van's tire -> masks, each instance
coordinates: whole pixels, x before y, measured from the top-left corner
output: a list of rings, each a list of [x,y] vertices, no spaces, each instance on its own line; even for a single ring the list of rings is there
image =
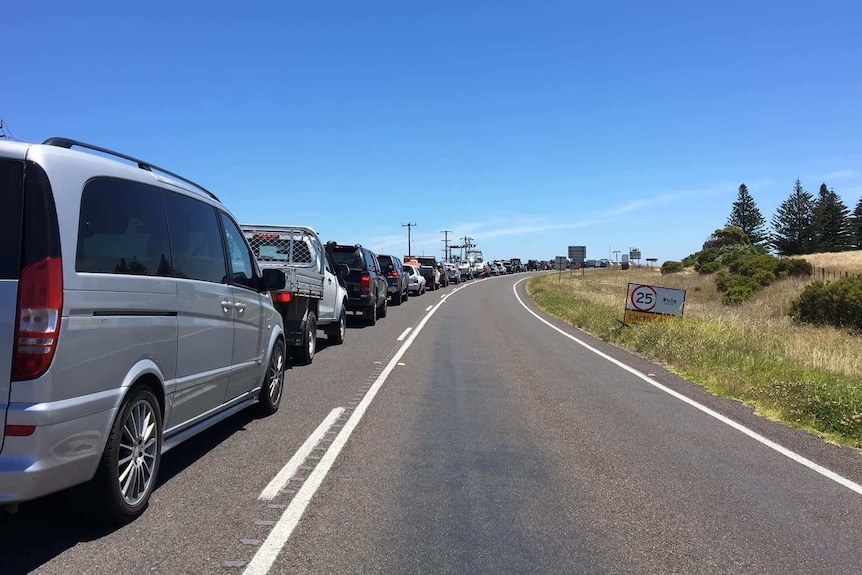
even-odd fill
[[[346,316],[346,312],[344,308],[344,304],[342,304],[342,310],[338,322],[335,323],[328,326],[326,333],[328,342],[332,344],[341,344],[344,342],[346,331],[346,325],[347,321]]]
[[[363,318],[367,325],[372,326],[376,324],[377,320],[377,307],[376,302],[372,302],[370,306],[363,311]]]
[[[266,416],[271,415],[278,411],[284,388],[284,380],[286,351],[284,341],[278,338],[273,347],[264,377],[259,394],[256,409],[259,414]]]
[[[103,503],[96,512],[97,519],[113,524],[127,523],[140,515],[146,507],[156,484],[161,455],[163,425],[160,404],[151,390],[145,386],[132,387],[122,404],[110,431],[104,451],[93,480],[89,486]]]
[[[313,311],[309,311],[306,319],[302,342],[301,346],[297,347],[293,356],[299,365],[308,365],[312,363],[316,351],[317,331],[316,316]]]
[[[380,309],[378,313],[378,317],[383,318],[387,317],[388,311],[388,297],[384,297],[386,298],[383,298],[383,304]]]
[[[393,294],[392,299],[394,305],[399,305],[402,303],[403,295],[399,290],[397,293]]]

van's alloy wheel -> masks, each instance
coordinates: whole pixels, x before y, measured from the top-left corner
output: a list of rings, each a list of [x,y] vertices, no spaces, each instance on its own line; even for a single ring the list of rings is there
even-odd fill
[[[113,522],[128,522],[142,513],[155,486],[160,461],[162,441],[162,422],[160,406],[152,391],[145,386],[138,386],[131,389],[122,404],[109,434],[103,454],[94,478],[90,485],[95,495],[104,501],[104,505],[96,509],[84,510],[87,514],[93,511],[103,519]]]
[[[258,410],[262,415],[270,415],[274,413],[278,410],[283,391],[284,383],[285,359],[285,346],[282,340],[278,339],[274,345],[271,353],[270,358],[261,388],[259,397]]]

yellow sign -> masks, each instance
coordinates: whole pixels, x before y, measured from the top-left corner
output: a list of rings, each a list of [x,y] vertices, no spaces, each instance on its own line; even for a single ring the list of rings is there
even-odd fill
[[[626,324],[638,324],[649,323],[655,321],[665,321],[675,316],[670,315],[638,311],[626,309],[624,320]]]

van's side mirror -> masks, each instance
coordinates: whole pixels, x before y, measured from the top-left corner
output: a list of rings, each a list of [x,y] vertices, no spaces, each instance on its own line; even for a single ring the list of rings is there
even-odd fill
[[[338,264],[336,269],[338,274],[338,275],[343,276],[345,277],[349,275],[350,271],[349,266],[346,264]]]
[[[286,277],[283,271],[281,270],[270,268],[262,269],[261,287],[260,291],[265,292],[276,291],[284,289],[286,285]]]

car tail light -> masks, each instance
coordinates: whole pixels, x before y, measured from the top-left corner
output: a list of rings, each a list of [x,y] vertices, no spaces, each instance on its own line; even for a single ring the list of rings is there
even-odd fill
[[[62,264],[61,259],[49,257],[27,266],[21,273],[19,281],[19,297],[15,343],[12,365],[12,379],[17,380],[35,379],[45,373],[52,362],[57,346],[63,301]]]
[[[281,303],[289,303],[291,300],[291,293],[287,292],[277,292],[273,294],[274,302]]]
[[[399,274],[397,270],[393,270],[390,274],[390,277],[394,278],[398,278],[399,276]]]
[[[371,289],[371,277],[367,272],[362,274],[360,282],[361,293],[366,294],[370,293]]]
[[[15,437],[26,437],[32,435],[35,431],[35,426],[29,425],[5,425],[5,435]]]

